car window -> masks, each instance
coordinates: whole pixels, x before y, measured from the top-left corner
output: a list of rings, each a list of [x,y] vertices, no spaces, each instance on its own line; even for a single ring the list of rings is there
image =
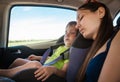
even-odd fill
[[[9,34],[8,42],[8,46],[24,45],[29,44],[36,43],[45,42],[58,39],[59,37],[63,35],[65,31],[65,27],[68,22],[76,20],[76,11],[72,9],[62,8],[58,7],[46,6],[15,6],[11,8],[10,17]]]
[[[116,14],[114,19],[113,22],[113,26],[116,26],[117,24],[117,20],[120,16],[120,9]]]

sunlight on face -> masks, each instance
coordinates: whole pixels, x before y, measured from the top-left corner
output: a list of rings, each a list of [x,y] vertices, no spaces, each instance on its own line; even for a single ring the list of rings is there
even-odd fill
[[[72,44],[77,34],[77,28],[76,30],[75,26],[70,26],[66,28],[66,32],[64,38],[64,40],[65,46],[70,47]]]

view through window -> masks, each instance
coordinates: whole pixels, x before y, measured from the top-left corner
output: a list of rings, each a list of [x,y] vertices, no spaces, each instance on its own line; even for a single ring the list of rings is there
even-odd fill
[[[69,21],[73,21],[76,20],[76,11],[70,9],[54,7],[38,6],[15,6],[11,9],[10,16],[10,25],[9,29],[10,29],[9,33],[9,37],[8,46],[12,46],[28,44],[40,42],[44,42],[52,40],[56,40],[57,39],[64,34],[66,25]]]

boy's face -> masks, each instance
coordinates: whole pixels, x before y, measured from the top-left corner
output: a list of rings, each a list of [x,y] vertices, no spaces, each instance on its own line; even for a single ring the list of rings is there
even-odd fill
[[[64,35],[64,40],[65,46],[70,47],[72,44],[77,34],[77,28],[76,30],[75,26],[70,26],[66,28],[65,37]]]

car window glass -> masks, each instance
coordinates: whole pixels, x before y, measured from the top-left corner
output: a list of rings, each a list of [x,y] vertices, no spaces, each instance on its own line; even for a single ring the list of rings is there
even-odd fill
[[[65,28],[66,24],[70,21],[72,21],[76,20],[76,11],[71,9],[55,7],[45,6],[15,6],[11,9],[10,16],[10,20],[9,31],[8,46],[24,45],[28,44],[44,42],[55,40],[57,39],[64,34],[65,30]]]
[[[120,12],[119,10],[115,17],[113,21],[113,26],[116,26],[117,24],[117,20],[119,16],[120,18]]]

